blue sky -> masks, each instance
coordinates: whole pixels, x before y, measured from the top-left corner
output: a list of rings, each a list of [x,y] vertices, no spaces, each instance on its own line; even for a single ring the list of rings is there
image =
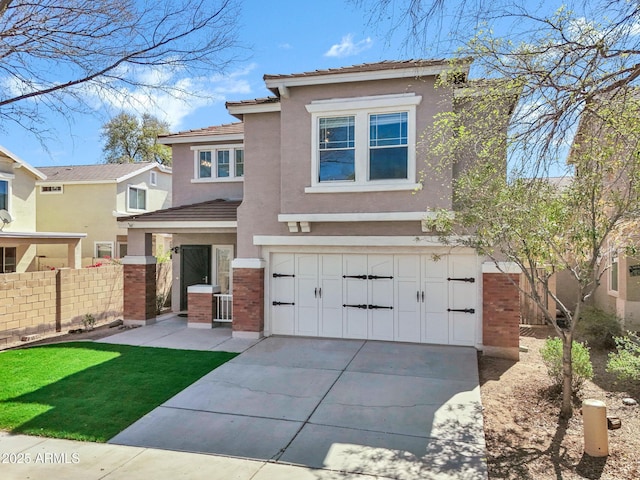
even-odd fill
[[[285,74],[385,60],[403,59],[413,57],[403,50],[400,37],[389,41],[385,25],[368,25],[369,15],[343,0],[303,1],[297,0],[278,0],[271,2],[260,0],[246,0],[242,2],[242,14],[239,19],[240,41],[251,48],[240,53],[248,58],[231,66],[225,74],[204,79],[181,79],[214,96],[214,101],[191,100],[190,104],[164,97],[155,98],[162,109],[148,108],[149,112],[169,122],[173,132],[238,121],[225,110],[224,101],[256,98],[270,95],[262,79],[263,74]],[[103,158],[100,128],[110,115],[116,115],[121,109],[106,102],[95,102],[95,115],[71,115],[64,121],[54,116],[42,118],[53,128],[52,139],[46,142],[46,149],[31,133],[10,125],[7,132],[0,134],[0,144],[34,166],[51,166],[101,163]],[[131,92],[138,96],[142,92]],[[427,53],[423,57],[433,56]]]

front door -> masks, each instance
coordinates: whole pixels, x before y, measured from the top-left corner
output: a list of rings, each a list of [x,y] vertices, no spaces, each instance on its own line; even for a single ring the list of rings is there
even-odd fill
[[[180,266],[181,289],[180,310],[187,310],[187,287],[192,285],[201,284],[211,284],[211,245],[181,245],[181,257]]]

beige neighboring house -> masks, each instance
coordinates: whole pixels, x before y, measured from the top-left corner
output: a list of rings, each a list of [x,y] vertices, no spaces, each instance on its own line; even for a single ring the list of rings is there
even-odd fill
[[[38,178],[36,182],[37,212],[37,229],[49,231],[73,231],[86,232],[87,236],[82,245],[82,266],[92,265],[104,258],[121,258],[127,255],[127,230],[118,226],[118,218],[171,207],[171,169],[154,162],[141,163],[81,165],[38,168],[47,178]],[[68,267],[65,252],[57,246],[43,245],[38,247],[37,258],[39,269]],[[153,252],[167,251],[170,247],[170,236],[154,236],[157,247]]]
[[[45,244],[59,248],[66,264],[75,268],[79,266],[81,240],[86,236],[82,233],[67,233],[67,229],[52,232],[38,231],[36,217],[36,182],[46,181],[46,175],[0,145],[0,274],[18,272],[18,273],[37,270],[36,248]]]

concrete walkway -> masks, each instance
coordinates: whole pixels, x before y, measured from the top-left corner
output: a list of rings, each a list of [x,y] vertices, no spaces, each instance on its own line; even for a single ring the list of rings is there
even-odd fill
[[[36,459],[37,452],[77,452],[78,463],[20,464],[2,465],[2,478],[122,478],[307,479],[375,478],[384,479],[486,479],[485,449],[475,349],[366,341],[271,337],[257,342],[231,338],[228,327],[205,330],[184,329],[185,319],[173,318],[152,326],[135,329],[106,338],[104,342],[208,350],[224,350],[244,353],[213,371],[117,435],[106,445],[21,436],[0,435],[0,452],[25,453]],[[4,477],[5,471],[16,476]]]

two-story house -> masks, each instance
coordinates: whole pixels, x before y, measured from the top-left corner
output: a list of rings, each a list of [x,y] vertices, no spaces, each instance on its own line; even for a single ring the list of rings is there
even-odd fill
[[[52,245],[61,248],[66,264],[74,268],[79,268],[81,240],[87,235],[81,233],[70,233],[58,230],[53,232],[38,230],[36,219],[36,182],[46,180],[45,174],[0,145],[0,273],[24,272],[38,270],[39,266],[36,254],[37,246]]]
[[[71,230],[87,233],[81,252],[83,266],[91,265],[105,258],[121,258],[127,255],[127,229],[118,226],[118,218],[138,213],[167,208],[171,205],[171,169],[154,162],[38,167],[47,176],[36,181],[37,208],[36,223],[38,230],[47,231]],[[66,267],[66,252],[59,247],[51,245],[38,246],[37,255],[41,264],[51,267]],[[168,251],[170,238],[156,239]]]
[[[161,231],[172,233],[181,279],[180,304],[185,308],[186,288],[191,283],[223,283],[233,297],[233,328],[235,336],[295,335],[493,347],[517,358],[518,292],[501,297],[502,307],[487,299],[494,288],[510,288],[509,284],[482,281],[496,272],[472,250],[443,244],[423,221],[432,209],[453,209],[452,183],[454,168],[442,172],[428,167],[419,151],[420,137],[434,121],[435,114],[453,110],[455,88],[436,88],[437,78],[450,68],[446,60],[384,62],[288,75],[265,75],[266,86],[274,93],[272,97],[227,103],[227,109],[240,123],[163,136],[160,141],[173,147],[174,207],[167,211],[130,217],[121,223],[129,227],[129,256],[124,261],[130,280],[125,282],[125,321],[147,323],[154,318],[140,298],[140,283],[151,292],[153,259],[149,257],[149,235]],[[504,319],[487,311],[511,312],[507,328]]]

